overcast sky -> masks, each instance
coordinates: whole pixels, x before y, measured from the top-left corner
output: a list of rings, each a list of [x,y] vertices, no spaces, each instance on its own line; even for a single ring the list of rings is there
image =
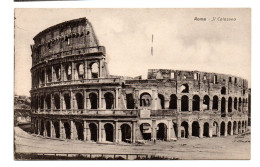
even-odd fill
[[[51,26],[61,22],[82,17],[86,17],[92,24],[101,45],[105,46],[107,51],[107,61],[110,74],[115,75],[135,76],[142,75],[145,79],[147,75],[148,68],[157,68],[181,70],[194,70],[230,74],[244,78],[250,81],[251,67],[251,17],[249,9],[15,9],[15,93],[21,95],[28,95],[31,88],[31,76],[30,72],[31,64],[31,54],[30,45],[33,44],[33,37],[41,31]],[[214,17],[236,18],[236,21],[209,21]],[[194,21],[195,17],[208,19],[206,21]],[[152,33],[154,37],[153,44],[151,43]],[[154,51],[153,55],[151,55],[151,45]]]

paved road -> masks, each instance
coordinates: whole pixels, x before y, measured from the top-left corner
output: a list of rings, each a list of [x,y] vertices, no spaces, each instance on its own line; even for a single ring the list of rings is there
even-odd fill
[[[51,153],[62,153],[66,152],[73,153],[99,153],[132,154],[137,153],[142,154],[142,153],[146,154],[171,157],[171,158],[188,159],[250,159],[250,135],[241,136],[231,136],[215,138],[205,138],[201,139],[197,138],[191,139],[184,139],[176,141],[168,142],[162,142],[158,141],[156,144],[150,143],[140,146],[141,145],[121,143],[116,145],[111,143],[99,144],[91,142],[75,141],[65,141],[49,139],[45,139],[40,137],[29,134],[18,127],[15,127],[15,146],[17,152],[24,152]]]

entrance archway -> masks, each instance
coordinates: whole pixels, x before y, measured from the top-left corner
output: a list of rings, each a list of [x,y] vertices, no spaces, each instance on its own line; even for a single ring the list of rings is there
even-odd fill
[[[223,136],[225,135],[225,122],[223,122],[222,121],[221,125],[220,129],[221,127],[220,131],[220,135]]]
[[[203,130],[203,136],[208,137],[209,137],[209,123],[205,122],[207,123],[204,123]]]
[[[67,121],[66,123],[65,121],[64,126],[66,138],[67,139],[71,139],[71,134],[70,125]]]
[[[122,136],[121,140],[124,142],[131,142],[131,127],[127,124],[122,124],[121,127],[121,138]]]
[[[229,120],[228,125],[227,131],[228,135],[232,135],[231,134],[232,125],[230,121]]]
[[[237,134],[237,122],[235,120],[233,123],[233,133],[236,134]]]
[[[51,137],[51,126],[49,121],[47,121],[46,126],[47,136],[50,137]]]
[[[200,127],[198,122],[196,121],[195,120],[192,124],[192,136],[194,136],[199,137],[199,133]]]
[[[59,138],[60,138],[60,129],[59,122],[54,122],[55,135],[57,135],[54,137]]]
[[[106,141],[114,142],[113,141],[113,125],[109,123],[107,123],[104,125],[105,131]]]
[[[78,140],[82,140],[83,142],[84,138],[84,132],[83,134],[84,129],[83,124],[79,122],[75,122],[76,130],[77,130]]]
[[[157,131],[157,140],[165,140],[166,142],[167,138],[167,126],[163,123],[159,123],[157,126],[158,130]]]
[[[216,122],[214,122],[213,125],[212,133],[213,137],[217,137],[218,136],[219,128],[218,123]]]
[[[185,121],[181,123],[181,127],[183,128],[181,131],[181,137],[184,138],[188,138],[188,133],[189,135],[188,128],[189,127],[187,122]]]
[[[114,108],[114,97],[112,93],[108,92],[104,94],[105,101],[106,109],[110,109]]]
[[[91,109],[97,109],[98,103],[98,98],[96,94],[94,93],[90,93],[89,96],[90,101]]]
[[[189,111],[189,101],[188,96],[184,95],[183,97],[182,95],[181,102],[181,111]]]
[[[97,125],[93,123],[91,123],[89,124],[90,134],[90,140],[93,141],[97,141],[97,135],[98,133],[97,132],[98,128],[97,130]]]
[[[40,131],[40,135],[42,135],[43,137],[44,133],[44,121],[42,119],[40,124],[41,126],[39,127],[41,127]]]

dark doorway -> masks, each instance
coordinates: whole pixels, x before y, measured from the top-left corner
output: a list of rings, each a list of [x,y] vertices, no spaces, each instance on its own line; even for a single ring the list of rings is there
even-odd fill
[[[114,142],[113,141],[113,125],[109,123],[108,123],[104,125],[106,137],[106,141]]]
[[[181,102],[181,111],[189,111],[189,103],[188,96],[184,95],[183,97],[182,95]]]
[[[228,99],[228,112],[232,112],[232,98],[230,96]]]
[[[193,102],[192,107],[193,111],[200,111],[200,97],[198,95],[194,95],[193,98]]]
[[[114,108],[114,98],[112,93],[108,92],[104,94],[106,106],[106,109],[110,109]]]
[[[60,138],[60,129],[59,122],[54,122],[55,135],[57,135],[54,137],[59,138]]]
[[[92,123],[89,124],[90,133],[91,137],[90,135],[90,140],[93,141],[97,141],[97,128],[96,124]]]
[[[43,137],[44,133],[44,122],[45,121],[41,120],[41,124],[40,135],[42,135]]]
[[[204,123],[204,125],[203,128],[204,126],[203,131],[203,136],[208,137],[209,137],[209,123],[205,122],[207,123]]]
[[[49,121],[47,121],[46,126],[47,136],[50,137],[51,137],[51,126]]]
[[[213,108],[211,109],[218,110],[218,96],[214,96],[213,99]]]
[[[90,101],[91,109],[97,109],[98,103],[98,98],[96,94],[94,93],[90,93],[89,96]]]
[[[66,137],[66,139],[70,139],[71,137],[71,132],[70,125],[67,121],[66,123],[65,121],[64,126]]]
[[[134,109],[134,105],[135,105],[134,101],[133,94],[126,94],[127,105],[127,109]]]
[[[228,132],[227,130],[228,134],[228,135],[232,135],[231,134],[232,125],[231,122],[228,122],[228,130],[227,128]]]
[[[166,142],[167,138],[167,126],[163,123],[162,123],[158,124],[157,128],[158,126],[157,135],[157,140],[165,140]]]
[[[192,136],[194,136],[199,137],[199,133],[200,127],[198,122],[196,121],[195,120],[192,124]]]
[[[76,100],[78,109],[83,109],[84,108],[83,95],[81,93],[77,93],[76,96]]]
[[[169,101],[170,105],[169,103],[169,109],[177,109],[177,96],[174,94],[173,93],[170,97],[170,103]]]
[[[225,117],[225,112],[226,108],[225,104],[226,106],[226,101],[224,97],[222,97],[221,102],[221,117]]]
[[[78,140],[82,140],[83,142],[84,138],[84,132],[83,134],[84,129],[83,124],[79,122],[75,122],[76,130],[77,130]]]
[[[186,138],[188,138],[188,133],[189,135],[188,128],[189,127],[187,121],[186,123],[185,121],[181,123],[181,125],[184,129],[184,134],[180,136],[184,137],[183,136]]]
[[[221,124],[220,131],[220,135],[224,136],[225,134],[225,122],[222,122]]]
[[[122,139],[120,139],[124,142],[131,142],[131,127],[127,124],[123,124],[121,125],[121,129]]]

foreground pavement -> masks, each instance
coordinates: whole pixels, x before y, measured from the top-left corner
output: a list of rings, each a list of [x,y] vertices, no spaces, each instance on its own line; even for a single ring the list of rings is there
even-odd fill
[[[15,148],[16,152],[31,153],[102,153],[125,154],[146,154],[159,156],[163,156],[171,158],[186,159],[250,159],[251,146],[250,141],[251,136],[250,133],[243,135],[239,135],[223,137],[213,138],[205,138],[183,139],[176,141],[167,142],[157,141],[156,144],[149,142],[143,145],[132,144],[122,143],[119,144],[107,143],[98,144],[93,142],[73,141],[66,141],[50,139],[45,139],[41,137],[29,134],[18,127],[15,127]]]

